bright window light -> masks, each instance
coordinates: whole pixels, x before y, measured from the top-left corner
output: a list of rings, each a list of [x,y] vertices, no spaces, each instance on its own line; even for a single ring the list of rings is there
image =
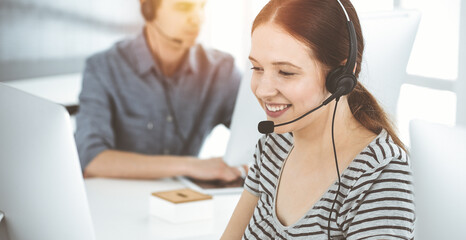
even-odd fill
[[[401,7],[409,9],[415,8],[421,11],[422,17],[416,39],[413,48],[407,71],[409,74],[448,80],[456,80],[458,73],[458,56],[459,34],[460,0],[427,1],[425,0],[403,0]]]

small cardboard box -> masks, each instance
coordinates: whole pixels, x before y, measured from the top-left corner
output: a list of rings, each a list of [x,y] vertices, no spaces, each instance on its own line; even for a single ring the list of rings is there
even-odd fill
[[[198,192],[188,188],[175,190],[162,192],[155,192],[150,195],[150,214],[161,218],[173,223],[179,223],[192,221],[205,220],[213,218],[213,201],[212,196]]]

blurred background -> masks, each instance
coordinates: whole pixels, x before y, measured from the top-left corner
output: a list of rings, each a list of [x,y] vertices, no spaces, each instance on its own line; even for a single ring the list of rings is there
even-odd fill
[[[143,23],[138,0],[0,0],[0,82],[15,86],[65,105],[71,109],[79,104],[77,99],[80,89],[81,74],[86,57],[108,48],[117,41],[136,34],[142,30]],[[441,1],[429,0],[352,0],[353,3],[360,14],[401,9],[417,9],[422,13],[422,17],[406,71],[406,77],[403,81],[398,101],[398,107],[393,118],[398,124],[402,139],[409,145],[408,125],[410,120],[417,118],[450,125],[466,124],[466,32],[466,3],[459,0],[445,0]],[[209,0],[206,6],[206,20],[199,41],[208,46],[228,52],[234,56],[240,69],[247,71],[250,40],[250,28],[255,15],[268,0]],[[223,154],[230,131],[219,126],[213,133],[206,144],[217,144],[200,152],[202,156]]]

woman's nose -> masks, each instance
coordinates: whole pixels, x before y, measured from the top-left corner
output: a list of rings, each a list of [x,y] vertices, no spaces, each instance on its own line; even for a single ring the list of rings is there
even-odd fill
[[[252,82],[253,91],[256,96],[256,97],[264,99],[267,98],[277,95],[278,91],[274,84],[272,79],[269,79],[271,78],[265,75],[261,77]]]

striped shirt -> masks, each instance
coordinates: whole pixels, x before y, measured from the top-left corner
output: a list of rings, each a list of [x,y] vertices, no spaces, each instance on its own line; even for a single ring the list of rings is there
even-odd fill
[[[353,160],[341,175],[341,185],[330,223],[330,232],[332,239],[413,239],[415,214],[414,209],[414,197],[411,171],[407,154],[391,138],[384,130]],[[279,178],[284,163],[293,146],[293,138],[291,133],[284,134],[270,134],[261,138],[256,146],[255,161],[251,167],[244,188],[259,198],[252,217],[243,235],[243,239],[328,239],[327,231],[329,213],[338,188],[337,180],[328,190],[302,218],[292,225],[284,226],[279,222],[276,214],[275,203]]]

